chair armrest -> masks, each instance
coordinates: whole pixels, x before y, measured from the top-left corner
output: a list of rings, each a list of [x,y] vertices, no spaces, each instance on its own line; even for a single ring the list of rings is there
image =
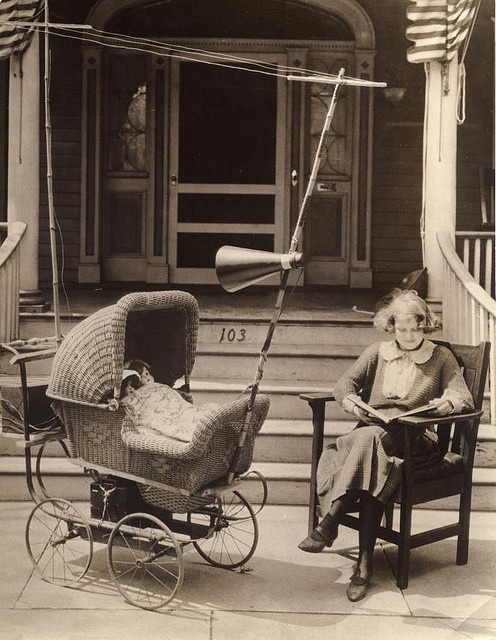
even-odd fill
[[[398,423],[410,427],[417,427],[421,428],[432,425],[441,424],[461,422],[474,419],[482,416],[483,410],[479,410],[475,411],[457,414],[449,414],[445,416],[439,416],[425,417],[413,416],[401,418],[398,419]]]
[[[332,391],[328,393],[319,392],[300,394],[299,398],[305,400],[310,403],[334,401],[335,397]]]
[[[57,348],[48,348],[46,349],[18,354],[11,358],[10,363],[11,365],[29,362],[52,358],[55,354],[57,352]]]

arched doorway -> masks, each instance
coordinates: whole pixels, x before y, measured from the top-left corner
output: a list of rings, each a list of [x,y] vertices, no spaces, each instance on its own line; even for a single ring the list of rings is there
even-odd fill
[[[84,244],[81,259],[80,279],[118,280],[171,283],[216,283],[213,266],[216,249],[224,243],[283,252],[287,246],[332,90],[327,86],[288,82],[286,78],[240,70],[239,64],[205,65],[190,53],[156,55],[128,46],[122,49],[89,48],[85,49],[85,78],[84,185],[87,193],[82,218]],[[331,14],[323,2],[241,1],[213,0],[207,3],[184,0],[162,3],[121,2],[117,13],[114,4],[104,0],[95,7],[88,20],[105,31],[213,52],[251,60],[254,70],[259,62],[337,73],[342,66],[348,74],[372,78],[373,38],[369,22],[355,3],[337,2]],[[308,284],[370,286],[368,243],[370,187],[367,177],[370,151],[371,91],[343,90],[323,158],[304,240],[307,263],[305,277]]]

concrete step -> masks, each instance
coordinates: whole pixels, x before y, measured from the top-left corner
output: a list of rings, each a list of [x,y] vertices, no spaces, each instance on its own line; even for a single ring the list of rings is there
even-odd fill
[[[330,370],[329,376],[321,379],[294,381],[268,378],[264,376],[260,385],[260,392],[270,396],[271,403],[269,418],[274,419],[303,420],[311,418],[311,411],[307,403],[299,398],[300,394],[317,392],[330,393],[334,387],[336,379],[331,377],[334,371]],[[253,380],[250,376],[251,372],[247,372],[246,379],[192,378],[191,387],[195,404],[202,404],[208,402],[214,402],[225,403],[239,396]],[[349,418],[336,402],[329,402],[326,408],[326,417],[330,420],[340,420]],[[486,416],[489,416],[489,395],[484,400],[483,408]]]
[[[261,472],[268,482],[270,504],[304,505],[308,504],[309,492],[310,464],[304,463],[253,462],[252,469]],[[74,500],[88,500],[91,479],[83,474],[82,469],[61,458],[45,458],[43,462],[43,478],[49,495]],[[19,501],[29,499],[25,474],[24,458],[18,456],[0,457],[0,501]],[[473,499],[473,510],[480,511],[496,510],[496,469],[484,469],[476,468],[474,472]],[[456,509],[457,500],[451,498],[430,503],[428,508]],[[255,501],[259,487],[254,475],[249,484],[243,490],[247,497]]]
[[[267,419],[255,443],[254,458],[254,463],[263,462],[308,463],[311,459],[313,429],[311,421],[299,420],[281,420]],[[483,423],[480,427],[475,456],[475,466],[482,468],[496,468],[496,426]],[[354,428],[356,421],[350,420],[326,421],[324,436],[324,446],[330,444],[335,441],[337,437],[347,433]]]
[[[371,320],[359,318],[355,319],[286,319],[282,317],[278,322],[272,340],[272,345],[325,345],[329,344],[345,346],[350,344],[350,331],[357,339],[353,344],[364,347],[379,339],[380,335],[373,325]],[[237,317],[201,318],[198,337],[198,345],[205,345],[232,346],[249,345],[260,348],[264,341],[270,325],[269,320],[241,316]]]
[[[311,459],[312,439],[313,431],[311,421],[307,420],[278,420],[269,418],[265,422],[261,431],[255,443],[254,458],[254,464],[260,462],[308,463]],[[481,424],[475,456],[475,466],[481,468],[496,468],[496,426],[488,424]],[[339,436],[349,432],[355,426],[355,421],[351,420],[326,421],[325,430],[324,445],[331,444]],[[19,456],[23,454],[23,441],[21,437],[5,433],[0,436],[0,456]],[[64,457],[64,451],[58,442],[52,442],[45,446],[44,455],[50,457]]]
[[[364,347],[356,344],[344,346],[327,346],[319,342],[313,345],[288,343],[287,345],[272,345],[264,367],[264,376],[270,379],[276,379],[294,382],[325,379],[331,370],[333,377],[338,378],[347,370],[360,354]],[[241,344],[232,344],[220,345],[211,343],[198,345],[194,371],[195,378],[207,378],[211,372],[222,372],[222,376],[232,380],[245,379],[247,375],[254,375],[258,366],[259,354],[259,345]]]

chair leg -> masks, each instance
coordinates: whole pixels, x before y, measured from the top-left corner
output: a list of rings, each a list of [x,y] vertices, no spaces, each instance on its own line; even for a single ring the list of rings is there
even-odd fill
[[[390,530],[392,530],[393,526],[394,504],[394,500],[390,500],[385,507],[384,517],[385,523],[385,527]]]
[[[471,500],[471,494],[470,490],[460,496],[460,508],[459,512],[460,524],[460,533],[458,537],[457,546],[456,565],[465,565],[468,561],[469,537],[470,522]]]
[[[398,588],[402,590],[408,588],[410,550],[412,512],[412,506],[406,502],[401,503],[399,538],[398,549],[397,573],[396,580]]]

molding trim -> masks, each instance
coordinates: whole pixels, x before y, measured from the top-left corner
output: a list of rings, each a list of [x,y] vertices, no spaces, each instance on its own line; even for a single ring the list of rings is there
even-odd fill
[[[313,6],[337,16],[344,20],[352,29],[355,35],[355,48],[359,49],[366,48],[371,49],[375,48],[375,35],[372,23],[368,15],[356,0],[311,0],[299,0],[299,4]],[[108,22],[117,14],[127,9],[150,3],[139,0],[121,0],[117,2],[113,0],[101,0],[92,7],[85,21],[96,29],[103,30]]]

